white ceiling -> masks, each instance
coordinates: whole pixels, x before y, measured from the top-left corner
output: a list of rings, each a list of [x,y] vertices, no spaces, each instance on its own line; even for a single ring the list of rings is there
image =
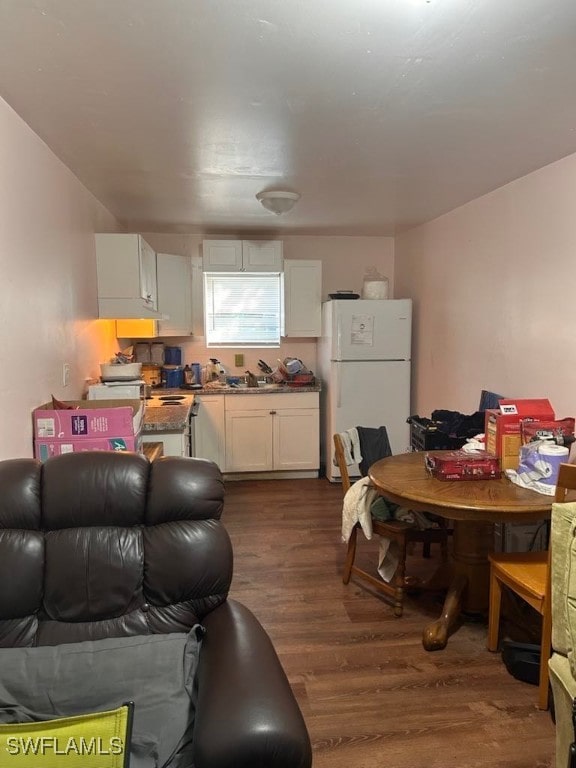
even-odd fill
[[[533,170],[576,151],[576,0],[183,0],[0,0],[0,94],[127,229],[139,231],[192,232],[367,234],[388,235],[434,217]],[[262,208],[254,196],[267,187],[295,190],[303,196],[292,212],[280,218]]]

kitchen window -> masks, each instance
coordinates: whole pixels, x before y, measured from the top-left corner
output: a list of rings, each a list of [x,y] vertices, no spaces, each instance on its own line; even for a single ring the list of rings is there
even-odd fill
[[[282,302],[282,282],[281,275],[276,273],[219,273],[204,273],[204,299],[206,346],[211,347],[279,347],[280,341]]]

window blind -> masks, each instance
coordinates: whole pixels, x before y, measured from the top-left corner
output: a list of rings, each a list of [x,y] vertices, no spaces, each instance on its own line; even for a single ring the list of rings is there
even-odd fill
[[[281,282],[279,274],[237,273],[205,273],[205,329],[207,346],[280,346],[281,295]]]

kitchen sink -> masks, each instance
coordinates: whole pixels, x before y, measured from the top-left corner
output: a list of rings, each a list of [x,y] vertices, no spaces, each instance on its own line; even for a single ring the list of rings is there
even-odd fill
[[[276,383],[258,382],[258,389],[278,389],[281,385]],[[245,382],[239,382],[241,383],[229,388],[234,389],[248,389],[253,390],[257,387],[248,387]]]

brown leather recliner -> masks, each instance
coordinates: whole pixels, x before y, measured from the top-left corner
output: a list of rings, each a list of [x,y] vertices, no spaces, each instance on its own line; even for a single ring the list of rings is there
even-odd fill
[[[52,458],[42,464],[32,458],[0,461],[0,647],[49,646],[111,637],[186,632],[198,622],[205,627],[196,679],[197,696],[193,746],[195,768],[255,768],[310,768],[311,746],[305,723],[270,639],[254,615],[240,603],[227,599],[232,576],[233,560],[230,540],[221,520],[225,491],[218,466],[202,459],[167,457],[151,462],[133,453],[96,452],[71,454]]]

